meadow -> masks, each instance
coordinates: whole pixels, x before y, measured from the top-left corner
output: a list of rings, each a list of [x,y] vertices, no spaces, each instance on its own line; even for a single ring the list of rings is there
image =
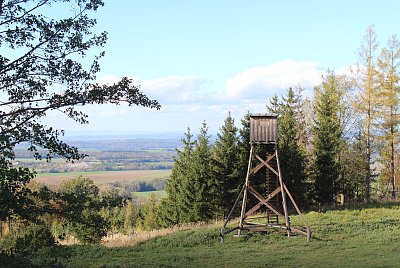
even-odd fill
[[[151,191],[139,192],[135,192],[134,195],[135,197],[144,198],[148,198],[152,195],[155,195],[157,197],[166,197],[167,194],[165,190],[160,190],[156,191]]]
[[[274,232],[264,233],[247,232],[238,238],[228,234],[224,243],[220,243],[219,234],[220,223],[197,227],[160,231],[158,236],[149,236],[147,241],[142,240],[147,234],[140,234],[141,241],[127,247],[118,236],[113,241],[109,241],[103,245],[84,245],[58,246],[51,248],[46,248],[26,257],[25,261],[36,267],[183,267],[398,267],[400,262],[400,203],[390,203],[371,206],[321,212],[309,212],[304,215],[309,222],[314,233],[313,240],[309,242],[302,236],[287,237],[283,234]],[[298,221],[298,217],[291,217],[294,224]],[[134,235],[131,240],[135,240]]]
[[[165,178],[169,176],[172,170],[122,170],[124,171],[88,171],[86,172],[82,171],[62,173],[39,173],[35,179],[36,182],[44,183],[51,186],[55,186],[60,184],[63,180],[68,179],[74,178],[81,175],[88,178],[93,180],[95,184],[101,188],[107,187],[110,183],[117,182],[130,182],[149,181],[153,179],[158,179]]]

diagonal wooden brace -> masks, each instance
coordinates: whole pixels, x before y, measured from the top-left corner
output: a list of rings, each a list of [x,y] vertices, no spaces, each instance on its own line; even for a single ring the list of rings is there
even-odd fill
[[[245,215],[246,217],[252,214],[258,210],[264,203],[261,201],[257,204],[247,212],[246,213]],[[279,187],[276,189],[263,200],[266,202],[267,202],[277,195],[281,190],[281,188]]]
[[[263,160],[260,156],[256,155],[255,155],[258,160],[269,169],[273,172],[275,173],[275,175],[279,177],[279,173],[273,168],[268,164],[268,162]]]
[[[278,211],[272,206],[267,202],[265,200],[255,189],[250,186],[249,185],[248,191],[254,196],[264,205],[272,211],[277,215],[283,217],[285,216]]]
[[[262,160],[261,163],[260,163],[254,168],[250,171],[250,174],[254,174],[258,172],[264,165],[265,167],[264,160]],[[270,156],[269,156],[265,162],[266,164],[270,164],[269,163],[276,155],[275,153]],[[260,158],[257,154],[256,157],[258,157],[258,160],[260,160]]]

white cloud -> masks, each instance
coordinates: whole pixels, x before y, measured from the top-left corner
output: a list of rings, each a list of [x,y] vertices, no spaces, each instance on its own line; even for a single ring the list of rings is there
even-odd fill
[[[325,73],[324,69],[316,62],[303,61],[299,62],[288,60],[268,65],[251,68],[243,71],[230,78],[220,77],[221,80],[226,79],[225,88],[217,88],[215,84],[223,84],[223,81],[210,81],[194,76],[189,75],[160,77],[152,79],[141,79],[137,77],[132,77],[133,81],[141,86],[141,90],[151,99],[157,99],[163,107],[160,111],[141,107],[136,107],[104,105],[95,107],[86,107],[91,123],[90,128],[97,129],[129,130],[144,131],[168,131],[185,132],[188,125],[193,129],[198,129],[204,119],[209,126],[211,132],[215,133],[222,124],[227,112],[230,110],[237,126],[240,126],[240,120],[248,109],[251,113],[266,112],[266,105],[271,97],[275,94],[282,96],[287,88],[299,85],[303,87],[307,96],[311,96],[313,87],[321,82],[321,75]],[[99,78],[98,83],[108,84],[117,82],[121,77],[111,75]],[[342,73],[345,68],[337,70]]]
[[[298,62],[290,60],[286,60],[269,65],[256,67],[249,69],[237,74],[233,77],[227,80],[225,90],[226,96],[231,99],[252,99],[256,100],[260,98],[270,97],[275,94],[277,94],[281,91],[293,86],[301,85],[303,88],[310,89],[321,82],[321,76],[324,72],[323,68],[318,63],[314,62],[304,61]]]
[[[206,81],[196,76],[167,76],[158,78],[143,80],[137,77],[130,77],[135,84],[139,85],[142,92],[146,94],[149,98],[158,100],[164,104],[170,104],[194,102],[198,101],[203,98],[204,92],[202,89]],[[109,85],[115,83],[122,78],[114,75],[107,75],[98,79],[97,83]]]
[[[115,75],[109,74],[111,75],[107,75],[100,77],[97,81],[97,83],[101,85],[111,85],[117,82],[122,78],[120,77]]]
[[[335,72],[338,75],[344,75],[351,76],[353,75],[355,70],[357,70],[358,66],[356,65],[349,65],[351,66],[347,66],[341,67],[336,69]]]
[[[147,94],[153,98],[157,99],[164,103],[182,103],[195,102],[202,98],[203,93],[202,88],[205,83],[203,79],[193,76],[168,76],[166,77],[159,78],[148,80],[143,80],[138,82],[141,84],[141,89]]]

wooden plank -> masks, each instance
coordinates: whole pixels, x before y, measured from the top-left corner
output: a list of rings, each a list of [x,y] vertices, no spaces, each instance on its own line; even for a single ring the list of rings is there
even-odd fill
[[[252,214],[258,210],[263,204],[264,203],[260,201],[258,204],[257,204],[251,209],[246,213],[246,216],[248,216]],[[267,202],[278,194],[281,190],[281,188],[279,187],[276,189],[270,194],[266,197],[265,202]]]
[[[307,232],[294,227],[291,227],[291,230],[302,235],[308,236],[308,233]]]
[[[237,203],[239,200],[245,188],[245,185],[243,185],[242,189],[239,194],[234,204],[234,205],[229,213],[227,218],[226,219],[222,228],[225,228],[231,217],[233,212],[236,207]]]
[[[297,205],[295,201],[289,191],[285,184],[284,183],[284,188],[290,199],[296,210],[299,215],[302,222],[306,227],[307,228],[309,229],[309,227],[308,223],[305,219],[303,215]]]
[[[239,229],[238,225],[237,227],[235,227],[226,231],[225,233],[224,231],[224,235],[227,234],[228,234],[238,229]]]
[[[250,173],[252,162],[254,150],[254,146],[252,145],[251,144],[250,156],[249,156],[247,173],[245,182],[244,186],[244,190],[242,206],[240,219],[239,222],[239,228],[238,235],[242,234],[241,233],[241,229],[243,226],[243,220],[244,220],[247,203],[247,190],[249,186],[249,181]]]
[[[267,202],[265,202],[264,198],[254,189],[250,186],[249,187],[249,192],[253,194],[253,196],[254,196],[260,201],[267,207],[272,211],[279,216],[283,217],[285,216],[278,211],[271,205]]]
[[[284,192],[284,187],[283,180],[280,168],[279,157],[278,152],[278,148],[276,148],[276,156],[277,164],[279,175],[279,181],[281,189],[282,201],[282,205],[284,210],[286,227],[287,227],[287,234],[289,238],[290,236],[290,224],[287,207],[285,191]]]
[[[265,166],[264,163],[264,159],[262,162],[258,164],[255,168],[252,169],[250,173],[253,174],[254,174],[260,170],[261,168]],[[275,153],[273,154],[267,158],[266,162],[268,163],[275,157]],[[260,158],[259,155],[258,157]]]
[[[275,176],[279,176],[279,173],[274,169],[265,161],[259,156],[257,154],[255,155],[257,159],[269,169],[277,175]]]

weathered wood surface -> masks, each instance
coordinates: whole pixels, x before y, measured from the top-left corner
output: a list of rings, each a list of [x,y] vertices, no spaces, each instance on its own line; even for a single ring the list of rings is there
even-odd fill
[[[250,115],[250,143],[277,143],[278,139],[278,131],[277,116],[273,115]]]

